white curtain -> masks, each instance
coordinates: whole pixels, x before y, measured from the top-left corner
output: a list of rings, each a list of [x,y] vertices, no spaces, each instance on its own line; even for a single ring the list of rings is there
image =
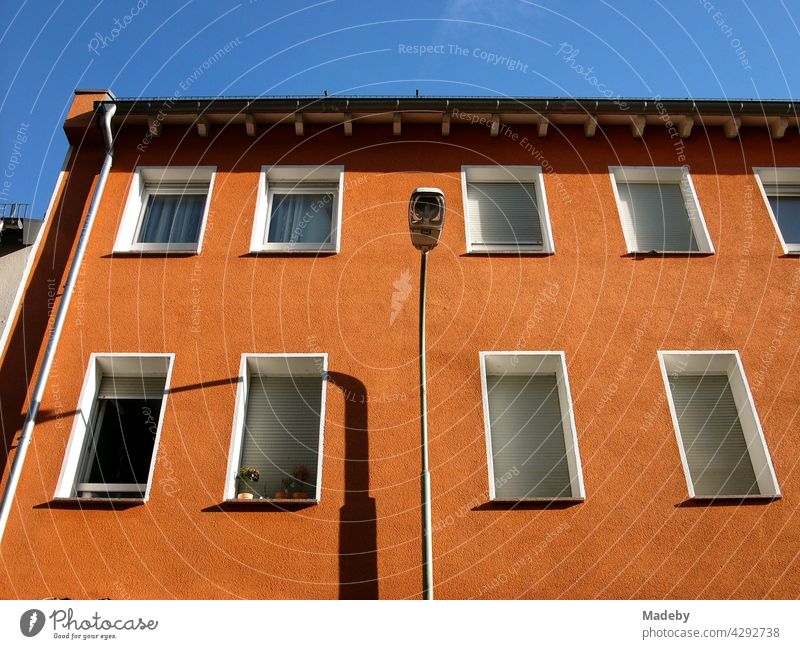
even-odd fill
[[[268,238],[268,243],[301,243],[320,244],[330,242],[334,194],[322,193],[320,194],[274,194],[269,227]]]
[[[155,195],[150,197],[138,241],[140,243],[196,243],[198,240],[206,196],[199,194],[184,194],[182,195]]]

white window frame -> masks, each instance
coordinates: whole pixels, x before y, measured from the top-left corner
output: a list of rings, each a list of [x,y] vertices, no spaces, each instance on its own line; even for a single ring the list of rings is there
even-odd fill
[[[800,167],[753,167],[753,171],[760,191],[778,237],[784,254],[789,255],[795,255],[800,254],[800,243],[787,243],[784,238],[779,225],[777,217],[774,213],[771,205],[769,199],[765,185],[784,184],[789,184],[800,185]]]
[[[543,174],[541,166],[519,165],[462,165],[461,172],[462,203],[464,210],[464,219],[467,254],[517,253],[549,255],[556,253]],[[534,183],[536,191],[537,210],[539,215],[543,242],[541,246],[530,244],[508,245],[486,244],[475,244],[471,242],[467,185],[472,182],[511,183]]]
[[[59,500],[84,500],[88,501],[107,500],[133,500],[144,502],[149,500],[169,393],[175,353],[132,353],[91,353],[85,375],[54,497]],[[165,376],[165,385],[154,444],[146,489],[143,497],[135,496],[123,498],[86,497],[77,495],[78,475],[81,469],[91,422],[98,404],[98,394],[102,376],[107,373],[119,376],[130,375],[150,375]],[[112,487],[129,488],[134,485],[103,484],[103,488],[96,491],[115,491]]]
[[[679,452],[690,499],[704,500],[782,498],[771,457],[740,357],[737,350],[658,350],[658,356]],[[670,375],[702,375],[707,373],[727,374],[730,388],[735,401],[751,462],[759,487],[759,494],[697,496],[691,476],[679,426],[678,416],[669,382]]]
[[[344,187],[344,165],[263,165],[260,173],[253,230],[251,236],[250,253],[338,253],[340,249],[342,222],[342,210]],[[290,193],[299,194],[320,193],[320,185],[337,185],[332,206],[332,229],[330,242],[326,244],[281,242],[267,242],[274,194],[271,183],[296,183]]]
[[[216,166],[139,166],[134,171],[113,249],[113,253],[201,253],[202,246],[211,203],[216,173]],[[176,194],[175,190],[146,189],[146,184],[162,182],[176,183],[185,182],[199,181],[208,182],[208,188],[197,243],[138,243],[137,241],[150,197],[159,194]],[[187,188],[185,194],[203,194],[204,192]]]
[[[481,383],[489,485],[489,497],[491,501],[502,502],[520,502],[524,501],[545,502],[581,502],[586,500],[579,446],[565,356],[564,351],[481,351],[479,355],[480,361]],[[497,368],[506,374],[515,374],[528,376],[538,373],[556,374],[562,418],[562,427],[565,438],[565,451],[570,473],[570,480],[572,492],[571,496],[546,497],[497,498],[496,494],[491,435],[490,423],[489,394],[487,376],[497,374]],[[491,360],[494,367],[491,372],[487,365]]]
[[[326,407],[328,355],[323,352],[309,353],[243,353],[241,358],[235,402],[231,437],[223,496],[224,501],[238,501],[236,483],[241,460],[247,405],[251,375],[294,376],[319,376],[321,381],[321,390],[318,458],[315,491],[313,501],[320,502],[322,493],[325,415]],[[287,365],[293,362],[300,371],[287,371]],[[280,499],[264,498],[268,501],[284,502]]]
[[[648,254],[651,250],[640,250],[635,247],[635,239],[631,224],[625,214],[619,192],[617,183],[650,183],[681,184],[685,179],[692,203],[686,205],[687,213],[699,250],[675,250],[655,251],[660,255],[706,255],[715,254],[713,243],[707,228],[701,205],[688,166],[677,167],[657,166],[609,166],[609,174],[628,254]],[[684,193],[685,201],[688,196]]]

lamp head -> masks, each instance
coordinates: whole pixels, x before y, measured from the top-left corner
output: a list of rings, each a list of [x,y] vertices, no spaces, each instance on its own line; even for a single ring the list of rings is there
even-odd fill
[[[423,252],[431,251],[438,243],[444,225],[445,215],[445,200],[443,192],[437,188],[416,188],[410,196],[408,217],[411,237],[413,246]]]

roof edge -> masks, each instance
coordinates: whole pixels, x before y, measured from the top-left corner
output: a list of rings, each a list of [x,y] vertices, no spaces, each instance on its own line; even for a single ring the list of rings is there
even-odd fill
[[[254,97],[207,97],[185,98],[165,97],[121,98],[103,102],[116,104],[119,113],[130,115],[141,114],[151,115],[160,111],[172,114],[185,114],[257,112],[361,112],[420,111],[449,112],[453,111],[495,113],[614,113],[621,114],[706,113],[721,115],[800,115],[800,101],[775,99],[771,100],[744,99],[628,98],[605,99],[601,98],[484,97],[419,96],[308,96]]]

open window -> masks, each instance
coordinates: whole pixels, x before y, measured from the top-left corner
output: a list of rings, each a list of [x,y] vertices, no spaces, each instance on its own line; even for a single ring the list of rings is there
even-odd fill
[[[553,253],[555,249],[552,235],[541,167],[492,165],[488,166],[466,166],[462,168],[462,187],[468,252],[501,253]]]
[[[344,168],[336,165],[318,166],[263,166],[260,179],[254,224],[250,248],[252,252],[339,252]]]
[[[55,498],[148,499],[164,411],[173,355],[149,354],[93,354],[88,367]]]
[[[713,248],[689,171],[687,167],[610,167],[611,178],[616,198],[628,252],[637,253],[714,253]]]
[[[224,496],[227,501],[248,493],[256,499],[308,501],[318,501],[321,495],[324,419],[327,354],[247,354],[243,356],[236,400],[232,438]],[[256,469],[259,480],[243,480],[239,477],[241,469]]]
[[[565,360],[563,352],[480,352],[491,500],[583,500],[585,495]]]
[[[763,196],[785,254],[795,254],[800,253],[800,167],[785,168],[754,168],[755,173]]]
[[[114,247],[114,252],[200,252],[202,241],[208,214],[215,171],[215,167],[138,167],[134,174]]]
[[[690,496],[694,498],[719,498],[780,497],[780,491],[765,440],[738,353],[734,351],[689,352],[685,351],[660,351],[659,357]]]

